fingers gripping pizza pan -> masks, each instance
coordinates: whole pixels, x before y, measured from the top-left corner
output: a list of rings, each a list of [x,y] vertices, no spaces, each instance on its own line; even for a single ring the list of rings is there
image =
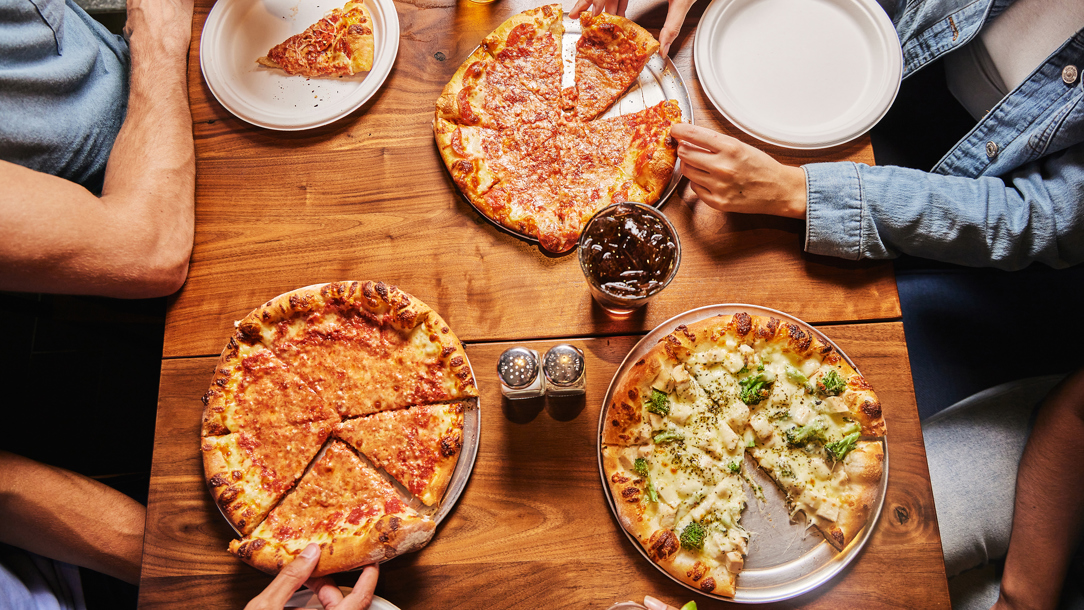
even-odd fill
[[[480,413],[473,371],[460,342],[438,313],[407,293],[381,282],[337,282],[300,288],[270,300],[239,321],[217,365],[204,402],[201,449],[208,489],[221,513],[240,538],[229,543],[229,552],[258,569],[274,574],[312,542],[323,548],[315,576],[346,571],[423,548],[456,503],[472,472],[479,444]]]
[[[682,171],[668,127],[675,122],[693,122],[691,96],[673,61],[657,53],[658,41],[633,21],[605,14],[569,19],[558,4],[539,7],[516,14],[482,40],[453,75],[435,104],[434,133],[440,154],[462,197],[484,218],[503,231],[540,246],[553,254],[574,249],[582,225],[599,209],[613,202],[636,201],[660,207],[676,189]],[[621,62],[605,61],[626,50]]]
[[[793,598],[828,582],[858,556],[879,519],[887,487],[888,461],[885,426],[877,396],[845,353],[821,332],[791,315],[763,307],[739,304],[719,304],[691,310],[658,325],[633,348],[617,370],[606,395],[599,421],[599,467],[609,506],[629,539],[645,559],[682,586],[716,599],[744,603],[768,603]]]

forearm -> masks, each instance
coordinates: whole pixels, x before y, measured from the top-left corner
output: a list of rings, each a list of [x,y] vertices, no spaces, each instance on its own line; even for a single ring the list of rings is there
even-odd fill
[[[6,162],[0,162],[0,234],[0,290],[83,294],[135,298],[169,295],[181,287],[187,273],[194,231],[194,156],[191,119],[187,97],[186,58],[191,29],[191,0],[133,0],[129,7],[131,63],[128,112],[108,160],[102,197],[96,197],[78,184]]]
[[[5,452],[0,452],[0,541],[55,559],[95,570],[135,584],[139,583],[145,515],[145,508],[130,498],[94,480]]]
[[[127,114],[108,162],[102,196],[103,205],[140,206],[139,215],[147,225],[155,228],[140,247],[146,251],[174,257],[178,251],[190,252],[193,237],[195,169],[193,136],[187,89],[187,52],[190,39],[191,5],[176,4],[167,0],[131,0],[128,5],[127,29],[131,54],[130,90]],[[183,261],[160,261],[158,267],[182,264],[187,269],[187,255]]]
[[[1078,203],[1084,195],[1084,145],[1079,145],[1039,163],[1030,164],[1004,179],[989,177],[974,179],[934,174],[892,166],[872,167],[850,163],[813,164],[805,167],[808,178],[807,247],[809,252],[851,259],[870,258],[891,258],[905,253],[965,265],[1020,269],[1035,261],[1061,268],[1084,260],[1084,215]]]
[[[1011,538],[1002,579],[1001,594],[997,608],[1052,608],[1056,606],[1071,556],[1080,540],[1084,515],[1084,432],[1084,371],[1079,371],[1057,388],[1041,407],[1019,467]]]

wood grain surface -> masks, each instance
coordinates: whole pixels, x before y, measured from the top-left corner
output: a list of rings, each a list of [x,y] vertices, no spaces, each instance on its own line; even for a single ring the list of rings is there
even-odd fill
[[[496,360],[508,343],[474,343],[466,348],[479,381],[481,414],[480,450],[471,478],[459,501],[426,549],[391,561],[382,568],[377,594],[406,609],[608,608],[612,603],[651,594],[677,605],[694,598],[702,609],[726,606],[677,585],[643,558],[621,531],[607,504],[597,465],[599,408],[610,379],[639,336],[570,340],[587,354],[588,390],[583,399],[503,401],[495,373]],[[775,607],[848,608],[898,607],[949,608],[948,593],[924,451],[901,323],[893,322],[819,327],[850,355],[879,394],[887,423],[890,470],[883,513],[866,548],[848,568],[820,588]],[[207,390],[216,361],[213,357],[164,360],[140,593],[140,608],[240,608],[271,580],[225,552],[233,533],[205,490],[199,447],[201,395]],[[543,351],[556,341],[540,341],[527,345]],[[356,574],[344,574],[339,584],[350,585]]]
[[[810,322],[892,319],[901,315],[889,263],[855,263],[803,254],[804,223],[780,218],[720,213],[697,201],[684,180],[663,209],[679,231],[683,249],[681,268],[671,286],[644,310],[624,320],[612,320],[592,304],[575,255],[554,256],[491,225],[460,197],[437,152],[431,129],[435,100],[451,75],[482,38],[511,15],[540,3],[526,0],[504,0],[487,5],[451,0],[396,1],[401,30],[398,58],[383,88],[363,107],[331,125],[301,132],[278,132],[251,126],[229,113],[214,98],[201,75],[199,37],[213,0],[197,0],[189,75],[197,154],[196,237],[188,283],[170,302],[164,350],[166,357],[216,355],[234,322],[271,297],[302,286],[336,280],[380,280],[397,285],[433,306],[469,341],[639,333],[678,313],[699,305],[730,302],[752,303],[786,311]],[[695,123],[753,142],[726,122],[701,91],[692,58],[692,40],[706,1],[694,7],[671,54],[691,94]],[[841,160],[874,162],[867,137],[826,151],[790,151],[756,144],[787,164]],[[627,14],[657,34],[665,16],[666,3],[632,1]]]

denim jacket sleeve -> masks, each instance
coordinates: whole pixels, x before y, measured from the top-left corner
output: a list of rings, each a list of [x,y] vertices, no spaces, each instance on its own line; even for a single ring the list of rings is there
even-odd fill
[[[872,166],[843,162],[804,165],[807,181],[806,250],[811,253],[829,255],[854,260],[892,258],[904,253],[968,266],[992,266],[1008,270],[1020,269],[1038,261],[1058,269],[1084,261],[1084,144],[1078,144],[1014,170],[1003,177],[968,178],[935,174],[892,166]]]

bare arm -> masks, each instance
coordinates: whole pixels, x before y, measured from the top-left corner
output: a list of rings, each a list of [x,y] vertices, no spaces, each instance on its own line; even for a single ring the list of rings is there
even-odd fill
[[[191,119],[187,93],[187,53],[191,35],[192,0],[129,0],[127,25],[131,54],[130,94],[127,115],[110,155],[101,198],[72,182],[0,161],[0,183],[7,185],[0,193],[0,289],[5,290],[98,295],[131,298],[162,296],[177,291],[186,277],[193,239],[194,217],[194,156]]]
[[[0,451],[0,541],[55,559],[95,570],[134,584],[139,583],[145,516],[145,508],[139,503],[103,484],[83,476],[9,453]]]
[[[1002,580],[1000,597],[994,608],[1055,608],[1072,554],[1080,540],[1084,518],[1084,421],[1084,369],[1059,385],[1043,403],[1025,449],[1018,472],[1012,532]]]

